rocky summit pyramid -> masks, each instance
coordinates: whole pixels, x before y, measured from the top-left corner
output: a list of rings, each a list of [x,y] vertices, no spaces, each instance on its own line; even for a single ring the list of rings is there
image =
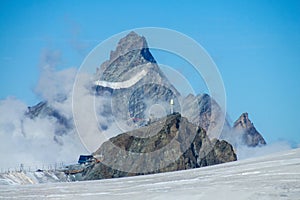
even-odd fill
[[[256,129],[253,124],[248,117],[248,113],[243,113],[235,122],[233,128],[235,133],[239,135],[242,139],[242,142],[246,145],[250,147],[252,147],[264,145],[266,144],[266,142],[259,132]]]
[[[164,108],[169,108],[169,102],[173,99],[175,105],[180,105],[178,97],[180,96],[178,92],[168,80],[158,66],[155,60],[149,50],[145,38],[138,35],[134,32],[130,32],[127,36],[121,39],[118,44],[115,51],[112,51],[110,55],[110,59],[104,62],[97,71],[95,80],[98,80],[96,90],[100,96],[103,92],[113,92],[112,102],[113,108],[112,113],[115,118],[120,121],[128,121],[128,126],[132,125],[139,127],[145,125],[150,118],[151,111],[151,105],[160,104]],[[173,111],[179,111],[179,108],[175,106]],[[168,115],[169,109],[164,112]]]
[[[105,84],[99,84],[96,89],[99,94],[108,91],[114,94],[113,101],[113,105],[117,105],[114,109],[113,115],[117,117],[119,121],[126,120],[131,121],[134,127],[140,127],[146,124],[151,117],[157,118],[162,116],[149,116],[152,105],[158,104],[165,109],[165,115],[171,112],[169,103],[171,99],[174,101],[173,112],[179,112],[193,123],[202,127],[207,131],[209,126],[213,128],[220,125],[220,119],[223,114],[221,109],[217,103],[207,94],[199,95],[195,96],[191,94],[183,98],[173,85],[169,81],[160,69],[156,61],[149,50],[148,45],[145,38],[133,32],[131,32],[119,41],[115,50],[111,52],[110,59],[104,62],[97,71],[96,75],[96,79]],[[119,87],[108,87],[114,83],[114,85],[120,84]],[[226,120],[225,126],[227,129],[230,125]]]
[[[115,51],[110,52],[110,59],[101,64],[100,69],[97,73],[98,77],[103,80],[115,82],[120,81],[124,81],[129,76],[128,72],[132,72],[132,70],[146,64],[152,65],[152,69],[159,72],[159,70],[155,60],[148,49],[148,45],[145,38],[140,36],[134,32],[130,32],[130,33],[119,41]]]

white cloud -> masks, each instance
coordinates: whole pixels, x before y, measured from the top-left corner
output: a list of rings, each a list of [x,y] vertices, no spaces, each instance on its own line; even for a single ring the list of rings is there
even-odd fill
[[[25,114],[28,110],[27,105],[23,102],[14,98],[7,98],[0,101],[0,158],[0,167],[6,169],[10,167],[16,167],[21,163],[28,165],[35,165],[35,163],[75,162],[80,154],[86,152],[75,130],[65,128],[54,116],[39,116],[35,118],[31,118]],[[77,70],[73,68],[59,71],[55,70],[55,66],[61,61],[61,54],[57,51],[44,51],[42,57],[41,77],[38,82],[36,89],[37,94],[41,96],[52,108],[58,111],[62,115],[72,124],[72,89]],[[65,134],[55,134],[58,128],[62,128]]]
[[[280,141],[282,142],[274,142],[274,143],[263,146],[253,147],[248,147],[244,145],[239,145],[237,149],[238,159],[238,160],[256,157],[263,156],[270,154],[279,152],[291,149],[291,147],[289,143],[285,141]]]

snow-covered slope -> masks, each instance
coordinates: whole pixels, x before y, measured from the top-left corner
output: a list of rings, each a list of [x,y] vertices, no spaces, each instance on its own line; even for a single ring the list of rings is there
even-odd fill
[[[263,157],[223,164],[197,169],[150,175],[125,178],[121,178],[93,181],[61,183],[55,183],[31,185],[12,185],[0,186],[0,199],[105,199],[188,199],[219,199],[240,200],[247,199],[251,200],[264,199],[295,199],[299,200],[300,194],[300,148]]]
[[[48,170],[43,170],[45,171],[27,172],[17,172],[17,171],[5,173],[1,173],[0,176],[0,185],[16,185],[35,184],[44,183],[59,182],[63,182],[72,181],[71,177],[67,176],[64,172],[60,171]]]

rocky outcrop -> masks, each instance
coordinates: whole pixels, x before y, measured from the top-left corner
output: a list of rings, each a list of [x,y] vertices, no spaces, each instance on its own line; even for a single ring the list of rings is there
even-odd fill
[[[233,161],[237,159],[232,147],[228,142],[215,139],[211,141],[206,134],[205,130],[192,124],[178,113],[168,116],[155,122],[151,123],[144,127],[125,133],[119,135],[102,144],[100,148],[93,155],[101,158],[101,163],[96,163],[86,170],[83,174],[84,179],[88,180],[129,176],[156,173],[188,169],[201,167]],[[149,155],[150,156],[133,157],[137,154]],[[118,169],[121,165],[124,170]]]
[[[238,135],[235,137],[238,138],[238,137],[242,138],[242,143],[250,147],[260,146],[262,145],[266,145],[266,142],[262,136],[256,129],[253,124],[248,117],[248,113],[243,113],[235,122],[233,126],[233,132]]]

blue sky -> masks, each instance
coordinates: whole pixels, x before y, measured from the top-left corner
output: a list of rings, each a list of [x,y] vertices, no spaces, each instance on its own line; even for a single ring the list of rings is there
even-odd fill
[[[300,1],[200,1],[89,1],[8,1],[0,0],[0,76],[0,98],[4,99],[8,96],[13,96],[24,101],[29,105],[35,104],[41,99],[33,93],[40,73],[41,57],[43,52],[50,49],[60,53],[62,58],[57,68],[79,67],[87,53],[102,41],[114,34],[130,29],[142,27],[162,27],[177,30],[191,37],[201,44],[209,53],[217,65],[223,78],[227,94],[227,106],[228,112],[233,122],[243,112],[248,112],[251,119],[269,143],[279,140],[287,140],[296,144],[300,144],[300,132],[297,125],[300,108],[300,7]]]

